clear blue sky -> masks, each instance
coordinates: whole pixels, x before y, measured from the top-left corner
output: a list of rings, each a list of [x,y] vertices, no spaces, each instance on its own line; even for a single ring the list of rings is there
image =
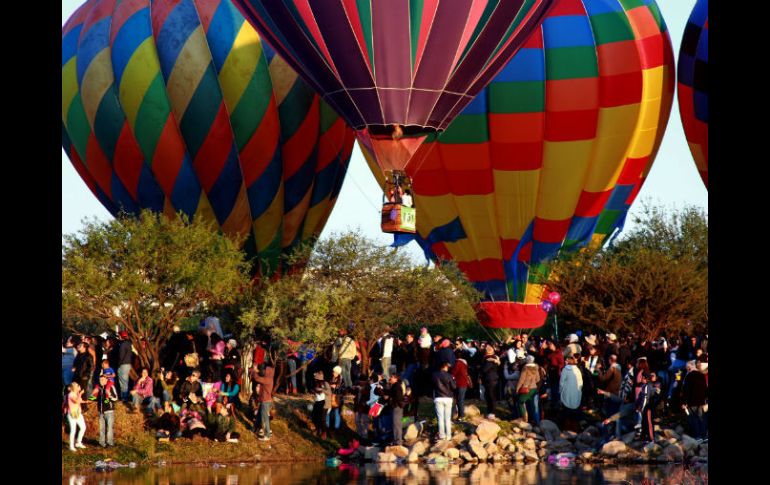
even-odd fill
[[[676,99],[674,104],[666,133],[658,155],[647,180],[631,210],[631,215],[640,208],[639,200],[649,199],[654,203],[674,207],[694,205],[708,210],[708,193],[699,176],[688,148],[681,124]],[[335,207],[322,236],[352,228],[384,244],[390,244],[393,238],[380,232],[379,217],[380,191],[359,150],[356,146],[344,184]],[[95,198],[81,179],[62,150],[62,233],[73,233],[80,229],[84,218],[95,217],[106,221],[112,217]],[[678,52],[684,27],[696,0],[657,0],[667,24],[675,51]],[[62,0],[62,25],[83,2],[79,0]],[[422,253],[414,242],[405,248],[415,257],[422,258]],[[632,226],[630,217],[626,229]]]

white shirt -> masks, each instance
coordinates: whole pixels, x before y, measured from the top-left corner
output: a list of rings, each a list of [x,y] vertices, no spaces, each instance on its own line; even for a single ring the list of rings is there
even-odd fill
[[[560,381],[560,398],[562,403],[569,409],[576,409],[579,407],[582,395],[583,379],[580,371],[575,365],[566,365],[562,371]]]
[[[404,194],[402,197],[402,205],[404,205],[411,208],[413,205],[412,195]]]

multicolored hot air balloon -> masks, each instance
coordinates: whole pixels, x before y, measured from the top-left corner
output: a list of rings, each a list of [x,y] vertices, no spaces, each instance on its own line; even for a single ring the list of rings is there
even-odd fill
[[[378,162],[385,171],[402,170],[427,134],[443,131],[454,118],[507,62],[542,18],[555,0],[233,0],[247,18],[273,47],[297,70],[376,152]]]
[[[708,0],[697,0],[684,31],[678,59],[678,99],[681,117],[685,134],[692,154],[703,182],[708,189],[708,120],[709,116],[708,97]]]
[[[62,29],[62,144],[74,166],[95,195],[111,213],[135,213],[144,207],[173,216],[180,211],[189,217],[213,220],[226,235],[248,235],[245,249],[262,264],[258,269],[262,275],[273,275],[279,267],[280,255],[299,243],[318,236],[333,207],[345,176],[355,136],[340,117],[310,89],[282,59],[263,43],[230,0],[89,0],[74,13]]]
[[[411,176],[415,202],[420,208],[416,236],[396,235],[396,246],[415,238],[430,259],[456,261],[466,276],[485,297],[478,310],[482,323],[493,328],[533,328],[543,324],[547,315],[540,304],[544,294],[543,264],[562,251],[600,242],[619,230],[656,154],[669,116],[674,90],[673,50],[660,12],[654,0],[560,0],[512,60],[442,134],[429,136],[406,171]],[[383,174],[374,161],[375,151],[364,142],[361,146],[373,172],[381,181]]]

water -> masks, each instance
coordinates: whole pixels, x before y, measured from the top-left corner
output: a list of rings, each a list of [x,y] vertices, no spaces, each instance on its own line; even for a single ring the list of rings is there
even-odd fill
[[[543,463],[520,466],[484,464],[474,465],[405,465],[387,464],[343,465],[338,468],[330,468],[321,463],[298,463],[294,464],[269,464],[251,465],[228,464],[224,467],[182,465],[117,470],[110,472],[86,472],[76,473],[62,472],[62,485],[252,485],[288,485],[314,483],[325,485],[394,483],[404,485],[430,484],[445,485],[477,484],[482,485],[505,484],[525,485],[534,484],[643,484],[648,485],[708,483],[708,471],[706,465],[696,469],[686,469],[681,465],[661,465],[605,466],[579,465],[569,468],[561,468]]]

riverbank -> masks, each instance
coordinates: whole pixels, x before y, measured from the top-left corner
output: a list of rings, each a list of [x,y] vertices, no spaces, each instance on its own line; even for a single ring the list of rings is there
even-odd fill
[[[555,423],[544,419],[538,427],[519,421],[489,421],[480,416],[478,408],[472,400],[466,408],[466,421],[454,423],[452,440],[433,445],[429,439],[436,432],[435,417],[422,423],[412,423],[404,431],[405,447],[359,447],[348,460],[384,463],[500,463],[523,464],[550,462],[565,464],[574,463],[610,464],[629,463],[685,463],[698,466],[708,463],[708,443],[701,443],[686,435],[681,427],[665,428],[655,425],[658,438],[655,443],[645,444],[635,440],[632,432],[618,440],[600,445],[599,430],[593,426],[586,427],[582,433],[561,431]],[[321,461],[334,456],[339,448],[346,448],[353,434],[354,423],[352,413],[342,412],[347,426],[324,441],[315,437],[307,408],[311,400],[304,396],[275,396],[276,417],[271,422],[273,437],[269,442],[259,441],[250,429],[252,422],[240,413],[236,413],[236,429],[242,435],[238,443],[218,443],[205,438],[179,439],[169,443],[159,443],[145,423],[143,415],[128,413],[122,404],[117,407],[115,425],[115,447],[103,449],[98,444],[97,412],[92,405],[85,414],[87,429],[84,441],[87,448],[73,453],[68,450],[68,436],[62,433],[62,470],[92,469],[97,461],[110,460],[125,464],[133,462],[138,466],[160,464],[240,464]],[[431,402],[423,400],[420,416],[430,416],[432,412]]]

